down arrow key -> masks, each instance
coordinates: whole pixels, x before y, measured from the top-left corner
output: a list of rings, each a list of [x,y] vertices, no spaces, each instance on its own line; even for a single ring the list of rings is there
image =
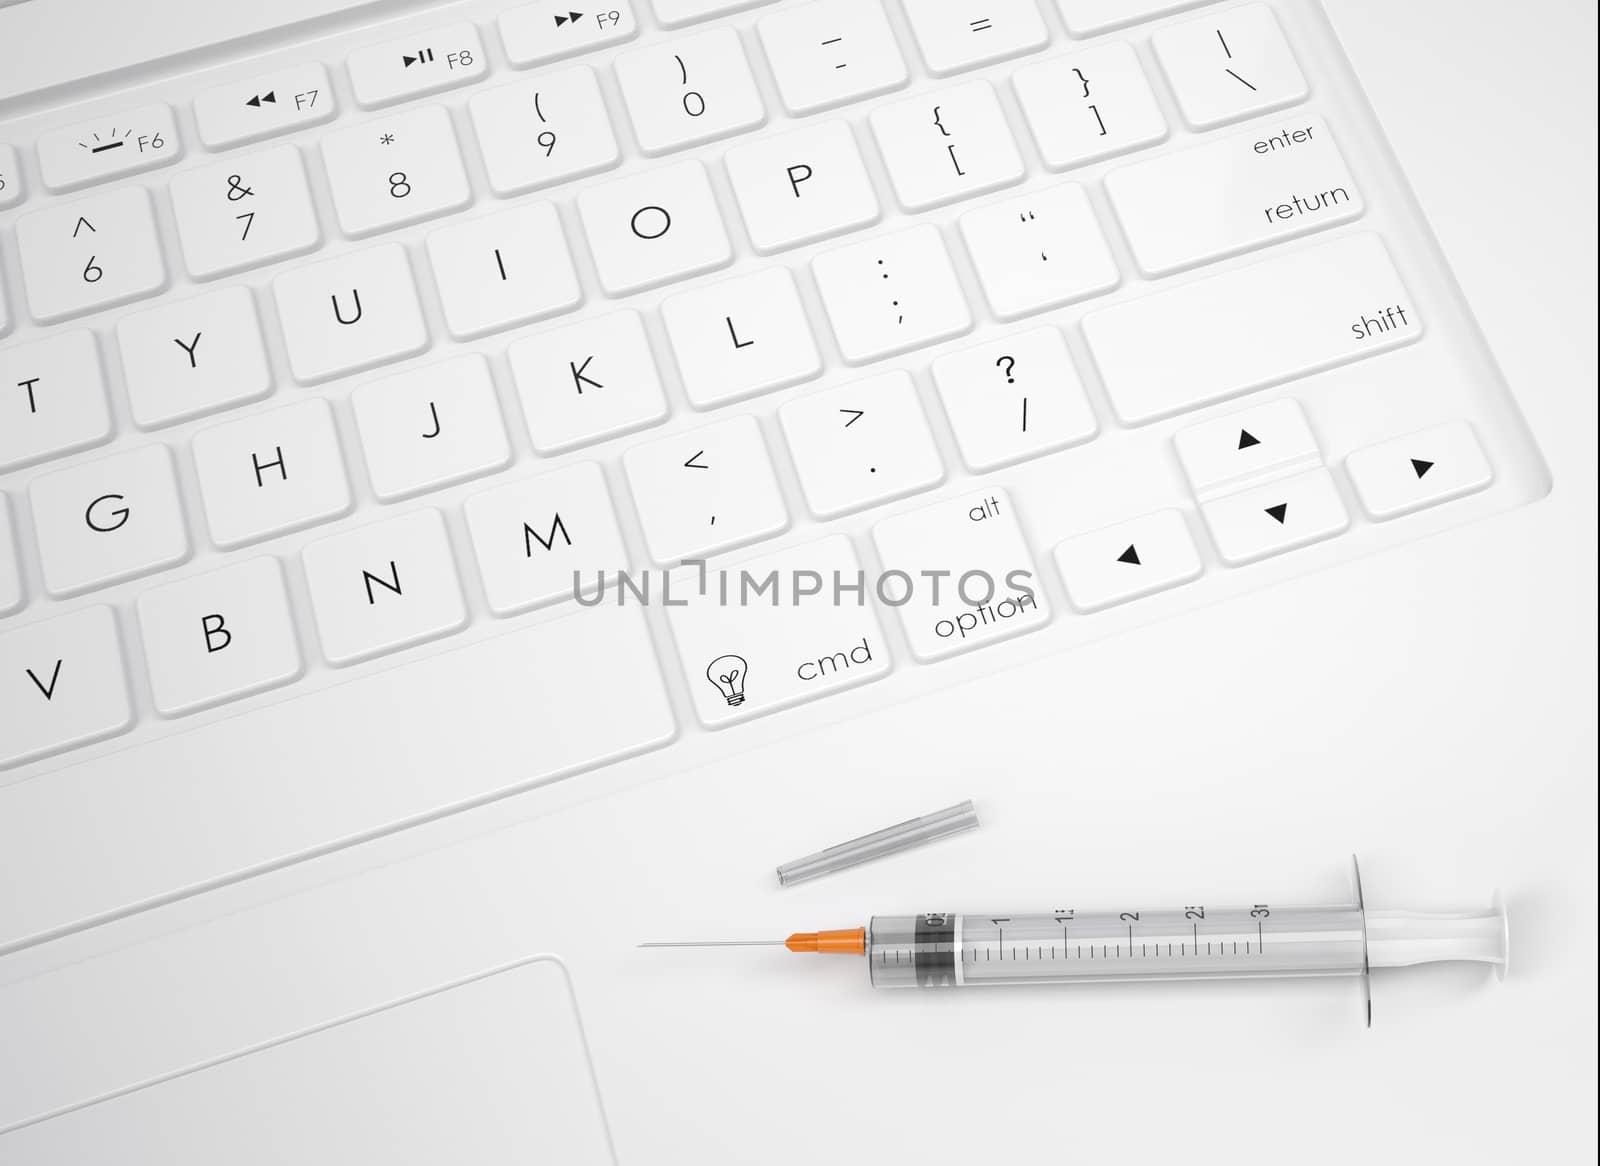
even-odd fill
[[[1331,537],[1345,531],[1350,523],[1337,486],[1328,470],[1319,468],[1220,497],[1202,505],[1202,513],[1223,561],[1233,565],[1250,563]]]

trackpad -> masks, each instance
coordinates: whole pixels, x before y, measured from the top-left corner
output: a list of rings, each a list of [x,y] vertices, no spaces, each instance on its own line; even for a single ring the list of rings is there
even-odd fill
[[[0,1136],[0,1163],[61,1164],[109,1163],[174,1166],[385,1163],[499,1163],[615,1166],[606,1127],[568,979],[561,963],[545,956],[318,1029]]]

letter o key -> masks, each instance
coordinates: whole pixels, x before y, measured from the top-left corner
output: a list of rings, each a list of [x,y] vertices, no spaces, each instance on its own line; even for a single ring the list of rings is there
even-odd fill
[[[649,205],[641,208],[634,213],[630,221],[631,229],[636,236],[645,240],[653,240],[664,236],[671,227],[671,216],[664,207]]]

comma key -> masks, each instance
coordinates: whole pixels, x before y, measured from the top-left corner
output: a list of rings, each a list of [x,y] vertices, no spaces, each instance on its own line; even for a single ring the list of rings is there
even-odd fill
[[[874,527],[873,538],[886,572],[878,587],[880,599],[897,608],[914,656],[923,661],[937,660],[1037,628],[1049,621],[1048,602],[1008,494],[992,488],[976,495],[957,496],[887,520]]]

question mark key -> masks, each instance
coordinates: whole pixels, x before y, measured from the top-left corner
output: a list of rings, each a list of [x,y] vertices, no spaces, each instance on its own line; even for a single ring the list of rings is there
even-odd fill
[[[1098,432],[1098,424],[1060,330],[1052,326],[1044,326],[946,355],[933,362],[933,375],[964,462],[973,470],[982,472],[1089,440]]]

